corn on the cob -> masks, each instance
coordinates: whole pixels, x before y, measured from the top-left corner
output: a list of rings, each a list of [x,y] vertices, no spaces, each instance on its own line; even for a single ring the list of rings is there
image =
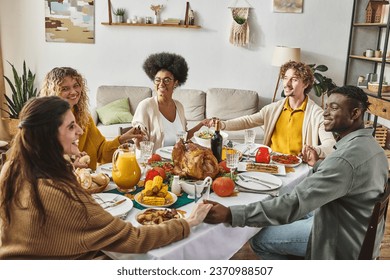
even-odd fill
[[[163,184],[160,190],[157,194],[158,197],[165,197],[167,195],[168,191],[168,185]]]
[[[149,196],[144,196],[142,202],[149,205],[153,205],[160,206],[165,204],[165,198],[161,197]]]
[[[173,199],[172,195],[168,192],[165,197],[165,203],[163,204],[167,204],[172,202],[173,200]]]
[[[157,194],[160,190],[162,185],[163,179],[161,176],[155,176],[153,179],[153,193]]]
[[[142,192],[146,195],[148,196],[152,196],[153,194],[153,182],[154,181],[151,180],[147,181],[144,189]]]

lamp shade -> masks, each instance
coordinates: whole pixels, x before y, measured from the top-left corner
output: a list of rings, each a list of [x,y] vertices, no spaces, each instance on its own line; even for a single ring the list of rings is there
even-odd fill
[[[280,67],[284,64],[289,61],[293,61],[300,62],[300,48],[292,48],[284,46],[276,46],[273,53],[272,61],[272,65]]]

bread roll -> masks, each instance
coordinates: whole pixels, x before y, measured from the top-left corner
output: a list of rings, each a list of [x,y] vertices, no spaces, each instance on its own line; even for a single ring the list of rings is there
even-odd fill
[[[86,155],[82,156],[79,160],[79,162],[83,164],[87,164],[87,166],[90,162],[90,157],[89,155]]]

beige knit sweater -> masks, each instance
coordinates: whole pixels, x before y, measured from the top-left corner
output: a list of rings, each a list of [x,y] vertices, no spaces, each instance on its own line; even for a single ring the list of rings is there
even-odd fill
[[[60,191],[48,185],[47,180],[39,180],[39,189],[47,217],[46,225],[40,226],[38,220],[38,212],[32,206],[30,201],[29,188],[27,184],[21,198],[21,204],[25,207],[21,208],[14,203],[11,208],[11,224],[7,227],[1,228],[2,224],[0,219],[0,259],[92,259],[100,250],[104,250],[125,253],[144,253],[152,249],[160,247],[182,239],[188,236],[190,232],[189,224],[183,219],[169,221],[158,226],[142,226],[138,228],[129,223],[111,215],[100,207],[90,195],[82,197],[82,203],[73,200]]]

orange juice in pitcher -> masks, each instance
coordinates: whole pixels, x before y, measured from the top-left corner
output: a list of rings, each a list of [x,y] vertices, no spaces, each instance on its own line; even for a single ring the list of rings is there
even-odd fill
[[[113,162],[112,176],[113,180],[118,187],[121,192],[131,192],[135,190],[141,176],[141,171],[136,158],[134,145],[130,144],[124,144],[119,146],[113,155]]]

